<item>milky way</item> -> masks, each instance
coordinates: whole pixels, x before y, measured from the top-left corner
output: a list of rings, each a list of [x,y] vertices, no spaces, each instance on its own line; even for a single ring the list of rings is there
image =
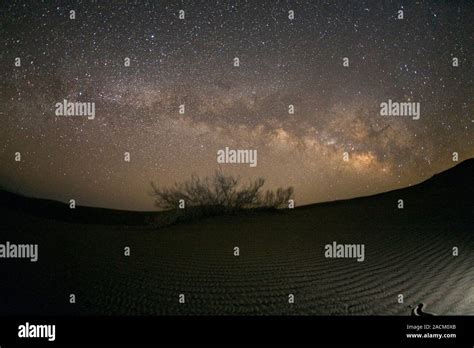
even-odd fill
[[[166,186],[196,174],[202,176],[211,175],[218,167],[216,152],[226,147],[258,150],[258,167],[235,164],[220,165],[224,172],[247,178],[265,177],[267,188],[294,186],[296,205],[371,194],[414,184],[454,165],[452,152],[458,152],[460,161],[474,156],[473,22],[474,3],[399,2],[387,3],[351,1],[236,1],[132,2],[24,3],[14,1],[1,6],[1,68],[0,185],[5,189],[33,196],[65,200],[75,198],[78,204],[137,210],[153,210],[153,200],[149,197],[150,181]],[[420,102],[420,119],[380,116],[380,104],[390,99],[402,102]],[[96,118],[56,116],[55,104],[64,100],[95,103]],[[21,162],[15,161],[15,152],[21,152]],[[130,152],[130,162],[124,161],[124,152]],[[349,161],[342,160],[344,152],[349,153]],[[21,58],[21,66],[15,66],[15,58]],[[180,104],[185,106],[184,115],[179,112]],[[344,58],[349,58],[349,66],[343,66]],[[130,67],[124,64],[125,58],[130,58]],[[453,67],[453,58],[457,58],[459,65]]]

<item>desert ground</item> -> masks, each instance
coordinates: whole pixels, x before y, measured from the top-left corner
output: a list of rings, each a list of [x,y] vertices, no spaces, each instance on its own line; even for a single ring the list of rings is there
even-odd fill
[[[15,259],[1,259],[0,314],[198,315],[410,315],[412,306],[423,303],[427,311],[440,315],[474,315],[474,309],[474,160],[469,160],[416,186],[369,197],[298,207],[292,210],[256,212],[219,216],[158,228],[148,224],[84,223],[35,214],[13,207],[4,199],[0,242],[39,243],[39,262]],[[324,245],[333,243],[365,243],[365,262],[358,262],[354,259],[331,259],[324,256]],[[398,198],[404,199],[404,209],[397,209]],[[76,304],[69,303],[71,293],[76,295]],[[294,304],[288,303],[288,294],[294,294]],[[453,247],[459,247],[459,256],[453,256]],[[185,294],[185,303],[179,303],[179,294]],[[130,247],[130,256],[123,255],[126,246]],[[236,245],[240,250],[240,256],[233,256]],[[403,294],[404,303],[399,303],[398,294]]]

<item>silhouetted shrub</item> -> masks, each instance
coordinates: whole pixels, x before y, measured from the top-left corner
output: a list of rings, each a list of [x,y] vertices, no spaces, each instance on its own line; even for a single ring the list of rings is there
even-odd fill
[[[183,183],[175,183],[172,187],[166,188],[159,188],[152,182],[152,196],[154,197],[156,206],[164,210],[174,210],[175,214],[168,216],[172,221],[164,222],[165,225],[176,221],[235,212],[246,209],[261,208],[267,208],[276,209],[286,207],[293,194],[293,188],[289,187],[285,189],[279,188],[275,191],[268,190],[264,193],[260,192],[265,182],[264,178],[258,178],[245,184],[241,182],[241,177],[226,176],[220,171],[216,171],[213,177],[207,177],[202,179],[194,175],[187,181]],[[184,202],[185,209],[180,209],[180,202]]]

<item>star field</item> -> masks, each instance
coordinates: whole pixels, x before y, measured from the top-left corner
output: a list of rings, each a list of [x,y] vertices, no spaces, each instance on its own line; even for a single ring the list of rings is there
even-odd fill
[[[474,157],[474,115],[473,54],[474,26],[472,22],[474,3],[400,2],[385,3],[333,1],[259,1],[49,2],[12,2],[1,5],[1,68],[0,187],[25,194],[63,200],[76,199],[78,204],[136,210],[153,210],[149,182],[166,185],[189,178],[191,174],[210,175],[217,169],[216,152],[225,147],[258,150],[258,167],[229,164],[222,166],[224,172],[248,178],[265,177],[268,188],[294,186],[297,205],[371,194],[414,184],[456,164],[452,159],[453,152],[459,153],[459,161]],[[380,116],[380,104],[388,99],[421,103],[421,119]],[[96,118],[55,116],[54,105],[65,100],[95,102]],[[13,160],[17,150],[22,156],[21,163]],[[131,162],[124,162],[124,152],[130,152]],[[459,67],[452,66],[453,57],[459,58]],[[21,57],[21,67],[13,65],[17,57]],[[350,161],[343,161],[343,152],[349,153]],[[398,10],[403,10],[404,19],[397,19]],[[185,105],[185,114],[179,114],[179,105]],[[241,65],[237,67],[232,63],[237,56]],[[130,58],[130,66],[124,66],[124,58]],[[294,115],[288,112],[289,104],[294,106]],[[349,66],[343,66],[344,57],[349,58]],[[75,19],[70,19],[70,10],[75,10]],[[294,19],[289,19],[289,11],[294,11]],[[180,9],[184,11],[184,19],[179,18]]]

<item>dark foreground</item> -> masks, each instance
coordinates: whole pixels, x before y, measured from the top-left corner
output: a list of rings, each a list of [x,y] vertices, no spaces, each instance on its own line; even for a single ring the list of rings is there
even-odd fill
[[[1,314],[98,314],[259,315],[292,314],[343,315],[410,315],[419,304],[423,303],[423,311],[439,315],[474,315],[474,223],[473,160],[469,160],[417,186],[369,197],[303,207],[281,212],[266,212],[209,218],[159,229],[134,221],[131,225],[83,222],[42,214],[36,216],[19,204],[9,205],[4,199],[0,243],[39,243],[39,262],[15,259],[0,259],[1,282],[0,295]],[[365,244],[365,260],[324,258],[324,246],[333,242]],[[404,199],[405,209],[397,209],[398,198]],[[70,293],[76,296],[76,304],[69,303]],[[453,247],[459,247],[459,256],[453,256]],[[179,303],[179,294],[185,294],[185,303]],[[126,246],[132,251],[130,256],[123,255]],[[294,304],[288,303],[289,294],[294,294]],[[233,256],[236,245],[240,250],[240,256]],[[403,295],[405,303],[399,303],[399,294]]]

